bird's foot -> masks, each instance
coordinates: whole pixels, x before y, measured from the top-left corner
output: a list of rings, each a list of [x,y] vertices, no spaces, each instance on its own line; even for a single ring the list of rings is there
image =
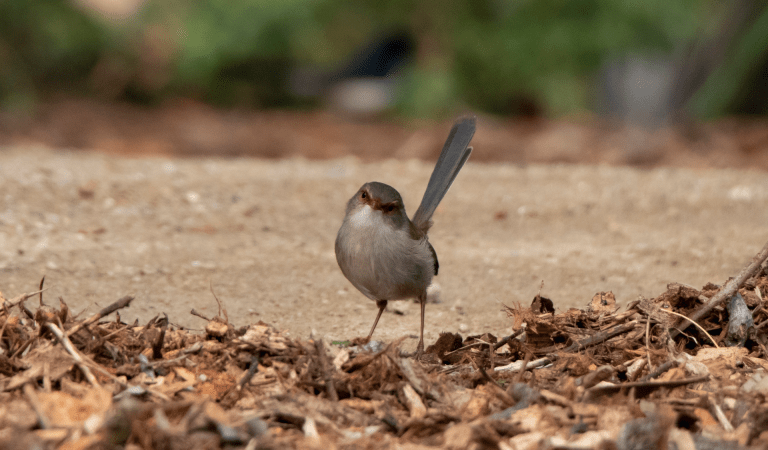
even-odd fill
[[[421,363],[426,364],[441,364],[440,359],[434,353],[424,352],[425,351],[419,352],[417,351],[407,356],[412,357]]]
[[[430,362],[434,359],[434,355],[430,353],[425,353],[424,348],[423,341],[420,341],[417,346],[416,350],[411,356],[416,360],[420,362]]]
[[[351,340],[350,342],[351,346],[363,346],[369,343],[371,338],[371,336],[366,336],[368,337],[357,337]]]

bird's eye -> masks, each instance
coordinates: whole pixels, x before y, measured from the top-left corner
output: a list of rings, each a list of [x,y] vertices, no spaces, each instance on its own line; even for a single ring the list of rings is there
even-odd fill
[[[361,194],[361,199],[365,199],[367,198],[367,194],[364,190]]]
[[[389,205],[385,207],[386,212],[392,212],[394,211],[394,207],[393,205]]]

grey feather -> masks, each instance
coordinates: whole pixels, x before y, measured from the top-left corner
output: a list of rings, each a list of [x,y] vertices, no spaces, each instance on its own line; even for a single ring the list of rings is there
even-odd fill
[[[457,175],[471,154],[472,148],[468,146],[474,134],[476,121],[474,117],[461,118],[452,128],[430,178],[421,203],[411,220],[415,226],[424,232],[430,228],[432,215],[452,184]]]

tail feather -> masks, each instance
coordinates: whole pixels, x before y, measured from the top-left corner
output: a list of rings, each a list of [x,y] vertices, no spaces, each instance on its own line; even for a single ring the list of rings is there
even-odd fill
[[[455,179],[457,175],[471,154],[472,147],[467,147],[475,133],[475,117],[461,118],[452,128],[447,139],[431,176],[421,203],[413,217],[412,222],[419,229],[425,232],[430,228],[432,215]]]

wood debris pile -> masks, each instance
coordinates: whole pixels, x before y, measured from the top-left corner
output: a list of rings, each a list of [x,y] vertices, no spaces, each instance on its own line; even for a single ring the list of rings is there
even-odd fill
[[[768,274],[760,262],[721,287],[710,284],[699,289],[675,283],[654,299],[639,299],[620,312],[611,293],[597,293],[585,310],[572,309],[556,314],[551,301],[537,294],[531,306],[507,308],[517,333],[499,340],[489,333],[467,338],[444,332],[421,361],[401,355],[399,341],[351,346],[314,340],[296,340],[262,322],[235,330],[225,316],[210,319],[204,335],[170,326],[167,318],[156,318],[143,325],[122,323],[118,311],[133,300],[127,296],[87,320],[75,320],[62,300],[58,308],[43,305],[41,292],[0,300],[0,374],[0,448],[134,449],[261,448],[378,448],[515,449],[768,448]],[[680,316],[696,317],[697,326]],[[34,312],[27,303],[40,303]]]

